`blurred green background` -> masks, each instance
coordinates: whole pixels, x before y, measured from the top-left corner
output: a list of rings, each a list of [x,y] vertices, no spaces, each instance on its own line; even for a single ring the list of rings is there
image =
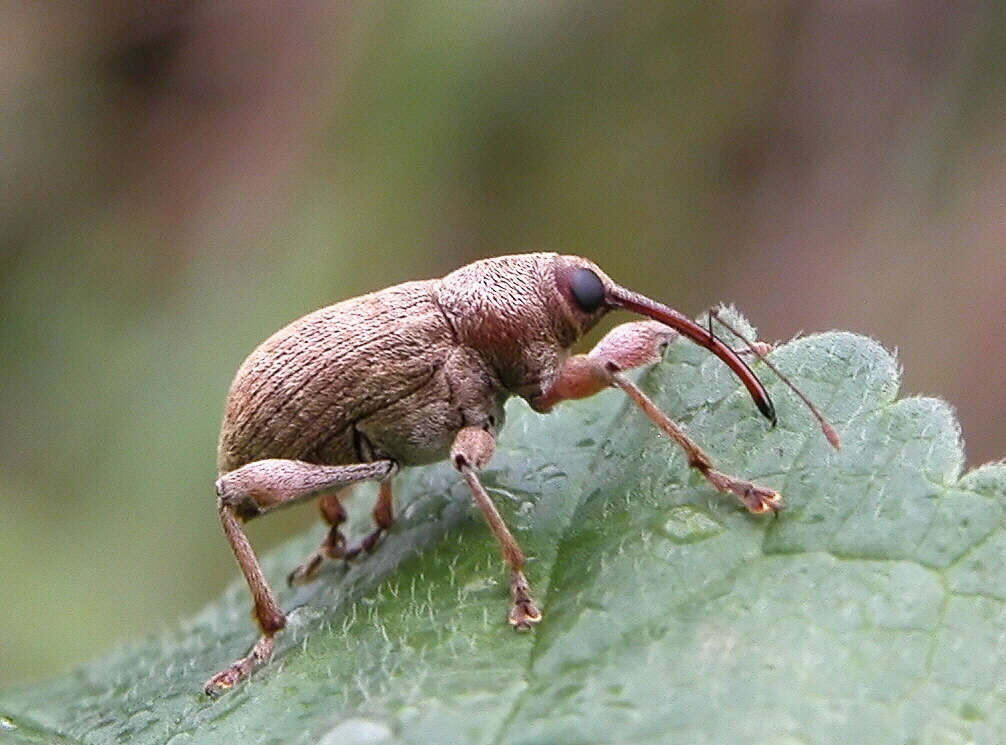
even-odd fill
[[[857,330],[900,350],[907,392],[943,395],[959,409],[971,465],[1004,456],[1006,241],[1006,15],[1002,2],[632,2],[390,3],[85,1],[74,3],[3,3],[0,27],[0,313],[0,498],[3,504],[0,684],[49,675],[125,639],[164,627],[196,610],[238,574],[216,521],[212,488],[217,427],[228,382],[244,356],[272,331],[315,307],[399,281],[439,275],[481,256],[545,248],[592,257],[616,279],[693,315],[719,300],[734,301],[771,340],[833,327]],[[316,522],[309,506],[251,525],[252,541],[261,549]]]

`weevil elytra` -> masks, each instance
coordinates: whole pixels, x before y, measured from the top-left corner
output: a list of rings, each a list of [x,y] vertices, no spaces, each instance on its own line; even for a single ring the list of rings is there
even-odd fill
[[[625,391],[650,419],[685,450],[689,462],[718,490],[735,495],[753,513],[773,512],[782,505],[777,491],[716,471],[710,458],[623,373],[658,360],[661,348],[679,333],[712,351],[731,368],[749,392],[761,413],[774,423],[776,412],[765,388],[737,353],[701,326],[668,307],[619,286],[589,260],[550,252],[489,258],[467,265],[440,279],[408,282],[317,310],[291,323],[261,344],[240,366],[228,396],[218,448],[217,505],[224,532],[249,586],[261,635],[248,653],[206,681],[205,691],[213,695],[230,687],[271,657],[274,637],[286,621],[240,524],[291,502],[320,497],[321,516],[330,527],[322,545],[287,577],[291,584],[312,580],[325,559],[348,559],[372,550],[392,522],[392,481],[399,468],[449,459],[468,486],[499,544],[510,575],[510,625],[525,630],[542,619],[522,570],[525,556],[482,486],[478,474],[494,453],[495,436],[504,423],[503,403],[511,396],[522,396],[537,412],[547,412],[561,401],[587,397],[613,385]],[[339,490],[362,479],[380,482],[372,532],[355,545],[347,545],[339,526],[345,520]],[[609,311],[620,308],[651,318],[614,327],[588,354],[569,355],[571,347]]]

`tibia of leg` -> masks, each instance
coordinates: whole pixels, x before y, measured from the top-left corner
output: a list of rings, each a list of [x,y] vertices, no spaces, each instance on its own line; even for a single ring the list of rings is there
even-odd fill
[[[715,469],[709,456],[637,386],[625,376],[619,373],[613,373],[613,383],[623,390],[633,401],[664,433],[684,450],[690,466],[696,468],[718,491],[734,494],[751,513],[758,514],[779,509],[783,506],[781,495],[774,490],[723,473]]]
[[[271,633],[260,637],[246,655],[236,660],[230,665],[210,678],[204,685],[204,692],[211,696],[219,695],[243,679],[249,676],[257,667],[270,659],[273,651],[274,642]]]
[[[270,658],[273,647],[273,636],[285,626],[286,620],[266,580],[233,508],[224,503],[222,497],[218,502],[218,509],[224,532],[253,597],[253,615],[263,634],[248,654],[237,660],[207,681],[204,688],[208,694],[217,695],[250,674],[258,665]]]
[[[665,325],[655,321],[641,321],[623,324],[614,328],[587,354],[573,356],[567,359],[549,390],[542,396],[532,402],[532,407],[538,412],[546,412],[562,401],[589,397],[613,385],[612,375],[614,371],[633,369],[659,360],[663,348],[677,336],[677,332]]]
[[[483,513],[495,538],[498,542],[505,562],[510,570],[510,592],[512,604],[508,617],[510,624],[515,628],[524,630],[541,621],[541,613],[534,602],[529,584],[522,570],[525,560],[524,553],[506,525],[478,477],[477,470],[488,462],[494,446],[492,435],[479,428],[469,427],[461,430],[456,437],[451,450],[451,461],[460,472],[471,491],[473,500]]]
[[[381,482],[377,501],[372,511],[372,515],[375,527],[371,532],[357,543],[344,551],[344,558],[349,561],[362,553],[370,553],[375,549],[380,539],[390,528],[393,522],[393,498],[390,479]]]
[[[391,493],[391,481],[387,480],[380,483],[380,488],[377,493],[377,501],[371,514],[374,520],[374,529],[353,546],[346,549],[344,556],[346,560],[354,559],[362,553],[368,554],[377,547],[377,543],[390,528],[394,521],[393,500]]]
[[[232,508],[223,503],[222,498],[218,503],[218,510],[224,532],[240,569],[246,580],[253,598],[254,616],[264,635],[271,635],[283,628],[285,624],[285,617],[263,573],[252,548]]]
[[[339,488],[349,484],[368,479],[384,479],[394,473],[396,466],[393,461],[383,460],[367,463],[331,466],[314,464],[296,460],[266,459],[247,464],[221,476],[216,483],[217,495],[243,519],[247,520],[280,505],[288,504]]]

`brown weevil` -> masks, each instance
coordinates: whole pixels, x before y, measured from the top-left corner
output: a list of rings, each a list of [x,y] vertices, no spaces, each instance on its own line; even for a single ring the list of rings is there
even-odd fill
[[[330,528],[321,545],[287,577],[291,585],[312,580],[325,559],[350,559],[373,549],[392,522],[392,479],[400,468],[448,459],[463,477],[499,544],[510,573],[510,625],[523,630],[542,620],[522,568],[526,558],[480,482],[479,473],[493,455],[496,435],[504,421],[504,402],[513,395],[525,399],[536,412],[547,412],[563,400],[588,397],[612,385],[623,389],[654,423],[685,450],[688,460],[716,489],[736,495],[751,513],[775,512],[782,504],[776,491],[715,470],[709,457],[623,373],[659,359],[661,348],[679,333],[714,352],[735,372],[764,416],[775,423],[774,407],[763,385],[738,354],[708,330],[666,306],[617,285],[591,261],[549,252],[485,258],[438,279],[408,282],[317,310],[291,323],[261,344],[242,364],[229,390],[218,448],[217,506],[225,534],[250,588],[261,636],[246,655],[206,681],[206,693],[217,694],[244,678],[272,655],[274,637],[286,621],[240,524],[289,503],[319,497],[321,515]],[[380,482],[372,532],[355,545],[347,545],[339,526],[345,518],[339,490],[363,479]],[[570,355],[570,348],[609,311],[619,307],[653,319],[618,325],[587,354]]]

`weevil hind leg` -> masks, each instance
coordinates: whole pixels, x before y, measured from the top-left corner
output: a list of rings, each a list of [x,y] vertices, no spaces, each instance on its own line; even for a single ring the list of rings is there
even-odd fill
[[[245,577],[254,600],[253,615],[262,633],[249,652],[210,678],[204,685],[204,691],[209,695],[218,695],[249,675],[254,669],[271,657],[274,642],[272,637],[286,625],[286,618],[279,606],[275,596],[264,575],[247,538],[239,523],[239,519],[233,508],[221,497],[218,501],[218,509],[223,529],[241,570]]]
[[[217,481],[217,507],[223,530],[253,597],[253,615],[262,633],[249,652],[210,678],[203,688],[209,696],[221,693],[249,675],[272,656],[275,634],[285,626],[286,620],[240,523],[277,508],[333,491],[355,482],[370,479],[385,480],[397,472],[397,465],[389,460],[345,466],[326,466],[291,460],[269,459],[250,463],[221,476]]]

